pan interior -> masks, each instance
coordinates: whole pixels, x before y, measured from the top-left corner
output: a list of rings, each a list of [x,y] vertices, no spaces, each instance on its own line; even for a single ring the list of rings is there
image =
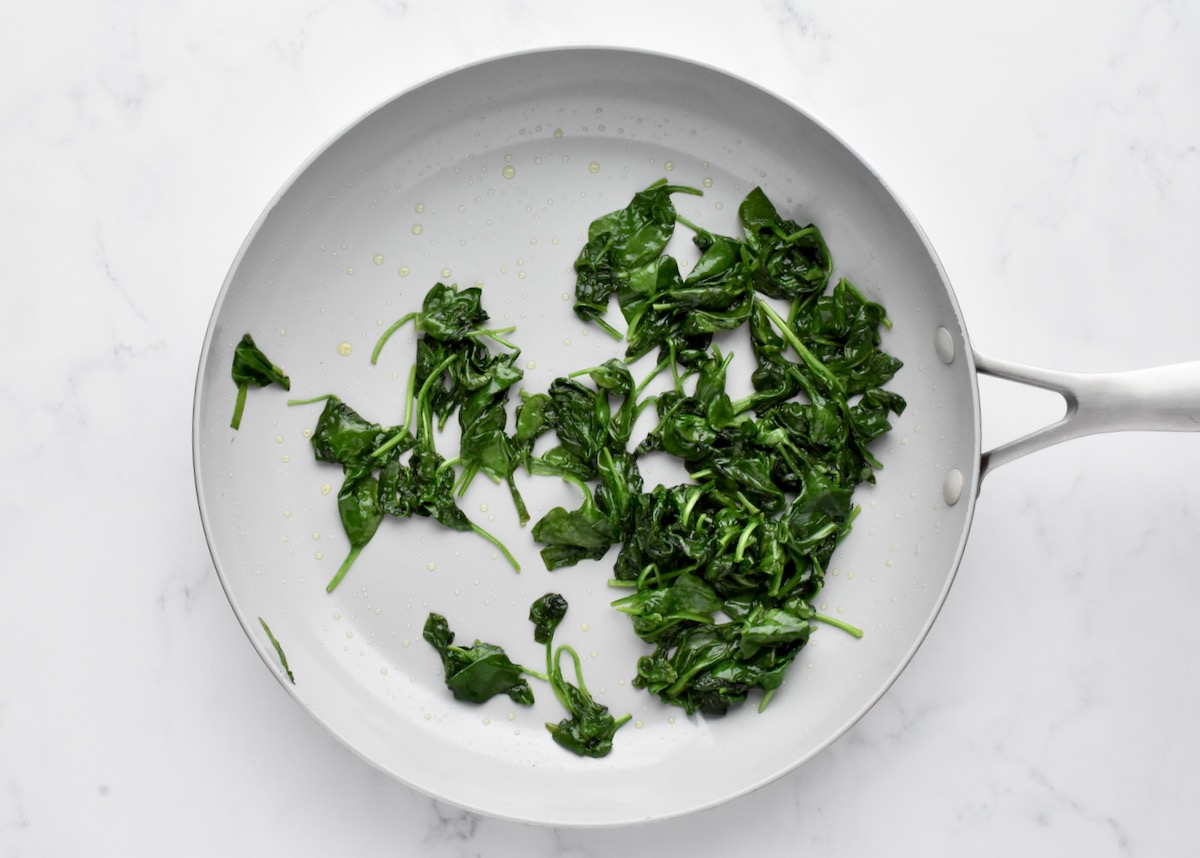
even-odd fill
[[[802,763],[843,733],[883,693],[924,637],[954,576],[971,516],[979,452],[977,396],[964,327],[943,273],[920,231],[880,180],[823,127],[767,93],[708,68],[649,54],[573,49],[507,57],[446,75],[381,106],[315,154],[271,203],[243,247],[218,298],[200,365],[194,421],[194,453],[199,501],[214,563],[240,621],[271,668],[278,663],[256,620],[265,618],[286,650],[297,683],[284,687],[341,741],[378,767],[430,795],[494,816],[560,825],[603,825],[679,815],[746,793]],[[680,213],[712,230],[737,236],[737,204],[759,184],[789,218],[821,226],[841,275],[886,306],[894,325],[884,345],[906,363],[892,385],[910,405],[875,451],[884,464],[876,485],[859,490],[861,513],[829,572],[819,607],[865,629],[860,641],[828,628],[817,633],[765,713],[751,706],[722,718],[689,717],[630,686],[636,658],[647,651],[611,603],[610,564],[590,563],[548,574],[503,489],[477,478],[462,505],[467,514],[500,537],[522,561],[519,575],[484,541],[424,521],[386,522],[334,595],[323,590],[348,548],[335,512],[339,469],[314,462],[308,438],[321,406],[288,407],[285,400],[335,393],[377,423],[398,423],[415,340],[410,328],[395,336],[374,366],[369,353],[385,327],[418,305],[432,283],[482,284],[485,306],[521,346],[526,388],[543,391],[554,377],[622,354],[622,346],[572,315],[573,262],[593,217],[625,205],[634,192],[663,177],[704,190],[704,197],[675,196]],[[535,668],[542,656],[525,617],[530,601],[554,589],[572,605],[558,638],[583,654],[587,686],[616,713],[633,713],[610,758],[580,760],[551,743],[542,724],[564,716],[548,692],[529,710],[502,697],[480,707],[453,702],[420,630],[429,611],[445,614],[461,639],[488,639]],[[228,428],[236,391],[228,375],[233,346],[247,332],[292,377],[292,391],[251,390],[240,432]],[[520,482],[535,518],[555,504],[577,506],[578,494],[545,477]],[[943,484],[953,469],[965,476],[960,501],[947,504]],[[750,362],[748,346],[734,344],[733,376]]]

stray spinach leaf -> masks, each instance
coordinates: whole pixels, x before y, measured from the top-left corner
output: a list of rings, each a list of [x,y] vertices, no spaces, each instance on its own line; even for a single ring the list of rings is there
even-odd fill
[[[231,426],[235,430],[239,429],[249,386],[264,387],[274,384],[290,391],[290,379],[279,367],[275,366],[255,344],[250,334],[246,333],[235,348],[231,370],[232,378],[238,390]]]
[[[523,668],[512,662],[501,647],[478,641],[468,648],[453,645],[455,635],[449,628],[446,618],[436,613],[430,613],[423,629],[423,636],[438,652],[442,659],[445,683],[456,699],[477,704],[484,703],[499,694],[506,694],[517,703],[530,706],[534,701],[533,692],[523,674]]]
[[[260,623],[269,640],[276,652],[280,660],[283,669],[291,684],[295,685],[295,677],[288,664],[287,658],[281,645],[274,635],[266,622],[262,617],[257,617]]]
[[[614,735],[632,716],[628,714],[620,718],[613,718],[606,706],[597,703],[588,691],[582,676],[581,660],[573,648],[567,645],[553,647],[553,635],[565,615],[568,606],[566,600],[559,594],[549,593],[532,603],[529,616],[535,627],[535,640],[546,647],[547,674],[554,693],[570,716],[555,724],[547,723],[546,727],[557,744],[578,755],[596,758],[607,756],[611,752]],[[564,677],[561,664],[564,654],[572,659],[577,685],[570,683]]]

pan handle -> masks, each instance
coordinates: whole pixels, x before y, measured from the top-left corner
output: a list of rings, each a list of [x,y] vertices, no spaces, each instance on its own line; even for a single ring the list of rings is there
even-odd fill
[[[1066,412],[1059,421],[981,454],[980,480],[994,468],[1051,445],[1087,435],[1119,431],[1200,431],[1200,361],[1140,370],[1100,374],[1075,373],[1031,367],[986,357],[974,351],[976,370],[984,374],[1057,392],[1066,400]]]

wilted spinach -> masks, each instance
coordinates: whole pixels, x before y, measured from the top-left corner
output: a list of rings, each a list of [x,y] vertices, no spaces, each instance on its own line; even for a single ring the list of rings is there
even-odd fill
[[[290,379],[278,366],[274,365],[256,345],[250,334],[246,333],[235,348],[231,370],[232,379],[237,386],[237,395],[230,428],[239,430],[249,386],[264,387],[274,384],[290,391]]]
[[[476,533],[491,542],[519,572],[519,564],[505,545],[462,513],[455,498],[478,469],[507,481],[522,519],[529,518],[512,477],[517,464],[507,431],[504,407],[509,388],[522,376],[514,364],[516,349],[502,337],[503,332],[477,327],[488,318],[481,305],[479,289],[460,290],[438,283],[426,295],[423,312],[409,314],[386,332],[375,349],[375,359],[390,335],[409,319],[423,332],[405,400],[405,417],[402,425],[385,428],[366,419],[334,394],[290,403],[325,402],[311,439],[316,460],[341,465],[345,477],[337,498],[339,516],[350,545],[349,553],[325,589],[332,593],[386,518],[428,517],[453,530]],[[461,456],[447,461],[437,450],[435,440],[440,413],[441,423],[458,410],[462,432]],[[480,339],[494,339],[515,351],[492,356]],[[456,476],[455,465],[463,465],[463,476]],[[415,432],[409,429],[415,417]]]
[[[597,758],[606,756],[611,752],[614,735],[632,716],[628,714],[616,719],[611,715],[607,707],[596,702],[588,691],[582,675],[581,661],[575,650],[568,645],[553,646],[553,636],[569,608],[566,601],[560,594],[548,593],[534,602],[530,607],[529,618],[535,627],[534,636],[536,642],[544,644],[546,649],[547,676],[557,698],[571,716],[555,724],[547,722],[546,726],[555,742],[577,755]],[[577,685],[567,681],[563,674],[561,662],[565,654],[572,660]]]
[[[446,618],[436,613],[430,613],[423,629],[423,636],[438,652],[442,659],[445,683],[456,699],[477,704],[484,703],[499,694],[506,694],[517,703],[530,706],[534,701],[533,692],[523,674],[523,668],[512,662],[501,647],[476,640],[472,647],[453,646],[455,635],[449,628]]]
[[[867,445],[890,429],[890,416],[904,411],[904,398],[884,388],[902,364],[882,349],[882,330],[891,326],[882,305],[868,299],[844,278],[829,289],[834,262],[819,228],[786,219],[758,187],[740,205],[741,238],[713,234],[677,215],[669,194],[694,191],[663,181],[636,195],[628,208],[595,220],[577,262],[576,313],[618,335],[602,318],[613,293],[626,320],[627,360],[659,348],[659,370],[670,367],[674,386],[640,402],[626,365],[618,361],[555,381],[546,394],[523,394],[513,442],[531,472],[557,474],[580,487],[584,503],[576,510],[552,509],[532,528],[548,570],[603,556],[618,545],[613,584],[635,590],[613,604],[631,617],[636,633],[656,649],[639,662],[635,684],[690,712],[722,713],[759,688],[765,706],[818,621],[860,635],[854,626],[816,612],[811,603],[821,589],[830,558],[857,515],[852,492],[881,466]],[[746,327],[754,360],[750,394],[735,401],[725,390],[730,359],[712,341],[716,332]],[[639,456],[664,452],[683,462],[691,482],[645,491],[637,465]],[[677,222],[690,228],[700,255],[685,279],[674,259],[663,255]],[[657,409],[658,424],[628,453],[633,419],[650,403]],[[552,431],[560,442],[541,457],[533,454],[534,441]]]

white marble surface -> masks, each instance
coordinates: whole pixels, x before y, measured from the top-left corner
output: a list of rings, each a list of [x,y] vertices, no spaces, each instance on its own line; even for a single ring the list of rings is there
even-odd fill
[[[193,493],[189,435],[195,366],[214,299],[241,241],[274,191],[326,137],[393,93],[464,63],[524,48],[590,43],[662,50],[726,68],[795,101],[832,126],[885,176],[923,224],[952,278],[977,349],[998,357],[1070,370],[1128,369],[1200,358],[1196,258],[1200,223],[1200,7],[1180,2],[805,3],[782,0],[608,3],[516,2],[46,2],[11,11],[0,34],[0,282],[4,291],[0,373],[3,570],[0,580],[0,854],[12,856],[318,854],[462,856],[760,854],[1063,854],[1156,856],[1196,854],[1200,774],[1200,435],[1131,434],[1082,439],[1006,466],[987,479],[957,582],[926,644],[887,696],[842,739],[812,763],[748,797],[685,819],[614,831],[557,830],[496,821],[438,803],[382,776],[330,738],[281,690],[240,631],[210,562]],[[1042,396],[995,382],[983,385],[985,441],[995,444],[1054,415]]]

